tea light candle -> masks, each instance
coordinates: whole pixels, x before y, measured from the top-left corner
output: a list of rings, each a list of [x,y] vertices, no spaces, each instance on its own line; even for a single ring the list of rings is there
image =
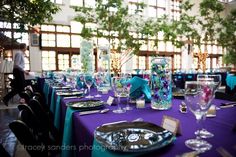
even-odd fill
[[[145,100],[143,99],[140,99],[136,100],[136,108],[145,108]]]
[[[102,94],[108,94],[108,89],[103,89],[101,90]]]

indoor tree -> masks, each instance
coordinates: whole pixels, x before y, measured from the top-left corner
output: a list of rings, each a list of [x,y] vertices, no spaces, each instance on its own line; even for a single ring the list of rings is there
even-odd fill
[[[36,25],[41,24],[42,24],[47,21],[51,21],[52,19],[52,15],[57,13],[60,9],[59,6],[56,5],[49,0],[1,0],[0,3],[0,20],[2,21],[9,22],[11,25],[11,36],[12,42],[14,41],[13,24],[17,25],[20,29],[18,30],[24,32],[27,28],[26,27],[30,28]],[[4,32],[5,28],[0,28],[0,32]]]
[[[144,3],[138,3],[135,12],[136,15],[133,15],[129,14],[128,6],[123,4],[123,0],[111,0],[105,1],[101,0],[97,0],[96,4],[96,8],[74,7],[75,11],[79,14],[74,19],[82,24],[83,24],[83,28],[81,32],[81,36],[86,39],[91,39],[92,37],[105,38],[108,40],[113,58],[111,63],[112,69],[115,73],[119,73],[123,64],[128,61],[133,54],[138,54],[141,44],[139,40],[137,24],[136,22],[142,20],[140,15],[137,15],[142,13],[144,7]],[[88,27],[87,23],[94,23],[93,27]]]
[[[226,49],[226,53],[223,57],[223,59],[224,63],[229,64],[236,65],[236,9],[232,9],[234,10],[231,10],[230,14],[226,16],[226,18],[222,20],[222,26],[219,30],[220,34],[218,39],[218,43],[219,43]]]

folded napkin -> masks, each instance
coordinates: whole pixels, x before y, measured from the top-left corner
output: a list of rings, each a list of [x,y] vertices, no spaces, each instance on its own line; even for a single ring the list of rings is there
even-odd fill
[[[143,94],[145,98],[146,99],[144,100],[149,102],[151,99],[151,91],[148,85],[148,81],[136,76],[134,76],[134,77],[126,82],[127,84],[131,84],[130,95],[131,98],[135,99],[140,98]]]
[[[86,87],[85,86],[85,83],[81,81],[81,80],[80,76],[77,76],[76,79],[76,83],[77,87],[82,88]]]
[[[50,74],[48,74],[50,79],[53,79],[54,78],[54,74],[51,70],[49,73]]]

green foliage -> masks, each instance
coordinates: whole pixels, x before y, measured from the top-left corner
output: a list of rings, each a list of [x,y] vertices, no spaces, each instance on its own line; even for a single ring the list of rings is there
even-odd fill
[[[204,36],[203,41],[207,42],[209,41],[213,42],[217,39],[216,36],[218,30],[217,29],[218,23],[219,25],[222,20],[221,16],[220,18],[220,14],[224,9],[224,7],[222,3],[217,0],[202,0],[202,2],[200,4],[200,9],[199,9],[201,17],[198,21],[200,23],[202,31],[205,33],[201,34]]]
[[[0,5],[0,19],[11,23],[16,22],[21,24],[21,28],[24,29],[23,24],[31,25],[31,26],[44,23],[46,21],[51,21],[52,19],[52,14],[56,13],[60,10],[58,6],[57,6],[49,0],[1,0]]]
[[[230,12],[230,13],[222,22],[222,26],[224,27],[220,29],[220,36],[218,40],[218,44],[219,43],[224,47],[226,48],[226,53],[223,58],[224,63],[229,64],[231,64],[236,65],[236,9],[235,9]]]
[[[77,13],[75,20],[83,24],[84,26],[81,32],[81,36],[84,38],[89,39],[93,36],[102,37],[107,38],[109,42],[112,47],[114,50],[115,40],[113,39],[117,38],[118,39],[118,43],[116,43],[117,47],[116,49],[118,52],[122,52],[124,50],[129,50],[133,51],[133,53],[137,54],[141,45],[138,40],[134,36],[130,34],[129,30],[133,26],[132,22],[128,19],[130,15],[128,13],[128,7],[123,5],[123,0],[108,0],[105,4],[103,0],[97,0],[96,7],[95,9],[89,8],[80,7],[76,7],[74,8]],[[138,3],[137,8],[135,12],[138,13],[142,12],[144,7],[144,3]],[[98,27],[94,28],[90,28],[86,27],[86,23],[96,23]],[[143,30],[142,34],[149,30]]]

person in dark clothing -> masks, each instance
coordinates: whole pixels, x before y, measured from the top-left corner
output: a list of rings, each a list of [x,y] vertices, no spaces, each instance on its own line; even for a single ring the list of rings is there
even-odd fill
[[[27,49],[27,48],[26,44],[22,43],[19,46],[19,50],[17,51],[16,52],[14,56],[14,60],[13,75],[14,77],[11,83],[12,89],[3,99],[4,104],[7,106],[8,106],[8,101],[17,94],[21,93],[24,89],[26,85],[25,78],[24,74],[28,75],[29,73],[29,72],[24,70],[25,66],[25,62],[24,59],[25,53]]]

